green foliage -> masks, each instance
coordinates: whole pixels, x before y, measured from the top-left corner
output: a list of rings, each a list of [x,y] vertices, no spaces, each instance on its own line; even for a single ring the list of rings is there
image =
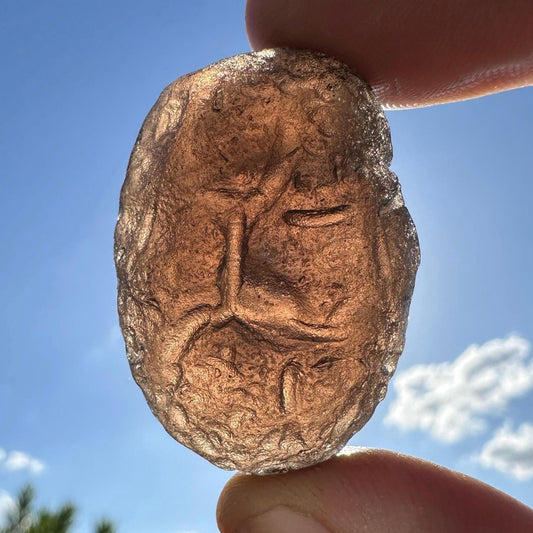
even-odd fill
[[[5,519],[5,526],[0,528],[0,533],[71,533],[74,522],[76,511],[75,505],[68,503],[64,503],[58,510],[54,511],[43,508],[36,511],[33,510],[34,489],[28,485],[20,491],[15,502],[15,508],[7,513]],[[106,520],[102,520],[96,525],[95,533],[115,533],[116,529],[112,522]]]
[[[46,509],[39,510],[33,523],[28,530],[28,533],[68,533],[74,521],[74,516],[76,511],[73,505],[66,503],[57,511],[53,512]]]
[[[6,527],[1,529],[0,528],[0,533],[23,533],[28,530],[31,525],[32,502],[34,497],[34,491],[32,487],[28,485],[21,490],[15,503],[15,508],[7,513],[6,520]]]
[[[96,528],[95,533],[115,533],[116,531],[115,527],[113,523],[107,520],[102,520],[97,524]]]

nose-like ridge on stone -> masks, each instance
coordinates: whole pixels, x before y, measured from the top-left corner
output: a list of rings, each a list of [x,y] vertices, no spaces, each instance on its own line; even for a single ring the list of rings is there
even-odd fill
[[[232,215],[228,223],[226,242],[226,253],[225,255],[221,287],[222,291],[221,297],[222,301],[222,308],[230,310],[233,315],[237,304],[239,291],[242,284],[242,275],[241,270],[243,251],[243,244],[245,229],[246,218],[243,212],[238,212]]]

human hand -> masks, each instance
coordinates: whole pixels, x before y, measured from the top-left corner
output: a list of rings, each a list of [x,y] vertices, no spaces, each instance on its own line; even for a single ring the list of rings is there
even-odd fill
[[[533,84],[533,4],[528,0],[518,0],[504,4],[455,0],[444,2],[329,0],[248,0],[247,23],[250,41],[255,49],[277,46],[287,46],[324,51],[342,60],[369,81],[382,103],[389,107],[413,107],[456,101]],[[219,526],[223,533],[300,532],[411,532],[415,531],[448,532],[533,531],[533,510],[501,492],[472,478],[414,458],[382,450],[363,450],[350,456],[341,456],[307,469],[271,476],[236,475],[227,484],[220,497],[217,514]]]
[[[423,2],[415,0],[248,0],[246,18],[249,39],[254,49],[278,46],[313,49],[327,53],[343,61],[370,83],[381,102],[388,107],[415,107],[466,99],[533,84],[533,3],[529,0],[512,0],[504,3],[479,0],[427,0]]]

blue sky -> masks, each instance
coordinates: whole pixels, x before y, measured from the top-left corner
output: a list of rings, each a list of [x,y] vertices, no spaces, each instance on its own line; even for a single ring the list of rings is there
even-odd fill
[[[171,439],[150,412],[131,377],[117,325],[115,275],[112,254],[112,240],[120,190],[130,152],[143,119],[160,92],[173,79],[227,56],[249,51],[244,25],[244,0],[177,2],[156,1],[66,2],[4,2],[0,8],[0,48],[2,52],[0,128],[0,259],[2,264],[0,326],[3,347],[0,363],[0,509],[28,481],[36,486],[39,504],[55,506],[69,498],[80,506],[76,531],[87,533],[103,514],[115,520],[123,533],[215,532],[216,497],[231,474],[220,470]],[[533,506],[533,359],[530,343],[533,339],[533,231],[531,145],[533,134],[533,87],[461,103],[389,113],[395,152],[393,164],[420,236],[422,258],[411,310],[406,347],[388,395],[366,427],[349,444],[383,447],[422,457],[481,479]]]

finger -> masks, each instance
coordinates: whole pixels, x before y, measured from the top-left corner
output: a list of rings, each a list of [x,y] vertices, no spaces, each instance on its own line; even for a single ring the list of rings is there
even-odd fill
[[[310,468],[277,475],[261,476],[238,474],[231,479],[223,490],[218,503],[217,517],[221,533],[286,533],[317,533],[390,532],[403,533],[421,531],[462,533],[508,531],[533,531],[533,510],[491,487],[469,477],[421,460],[382,450],[365,450],[349,456],[341,456]]]
[[[382,102],[389,107],[413,107],[465,99],[504,90],[533,84],[533,2],[529,0],[510,0],[504,3],[479,0],[420,1],[416,0],[248,0],[246,12],[247,30],[252,47],[257,50],[269,47],[284,46],[322,51],[342,60],[371,84]]]

